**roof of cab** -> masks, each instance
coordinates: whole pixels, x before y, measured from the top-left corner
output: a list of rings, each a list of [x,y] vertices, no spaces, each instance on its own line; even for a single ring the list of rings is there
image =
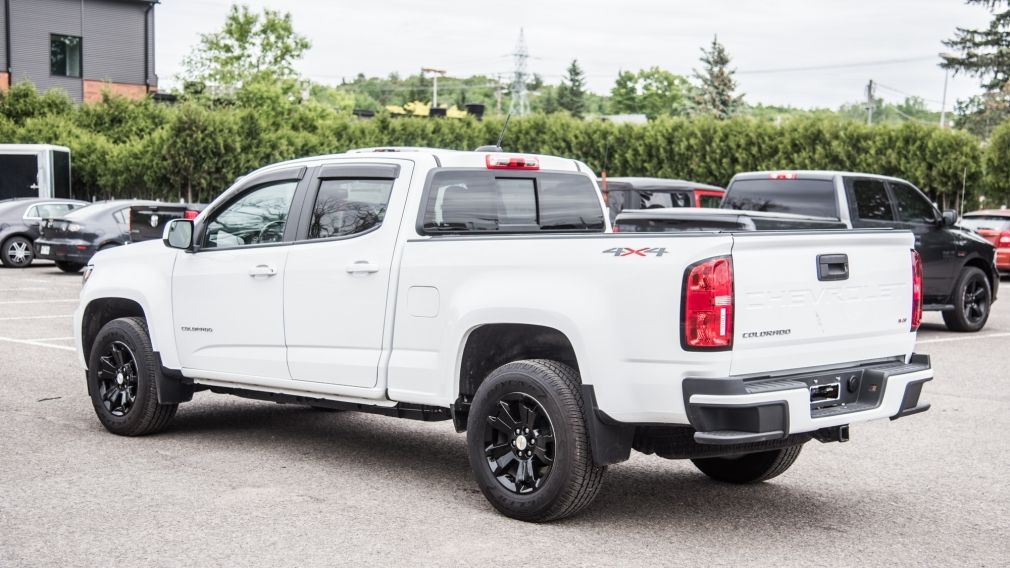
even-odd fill
[[[434,159],[438,167],[469,168],[487,169],[486,156],[498,154],[509,156],[535,157],[538,161],[540,170],[580,172],[592,175],[592,171],[583,163],[577,160],[555,156],[517,152],[504,152],[464,151],[438,148],[385,146],[379,147],[353,149],[341,154],[333,154],[301,158],[268,166],[264,170],[279,167],[298,165],[311,165],[330,160],[360,157],[377,158]]]
[[[612,191],[643,190],[661,191],[668,190],[693,190],[697,189],[724,192],[724,188],[718,186],[686,180],[661,178],[655,177],[607,177],[608,189]],[[609,184],[620,184],[615,187],[609,187]]]
[[[908,183],[907,180],[890,176],[876,174],[846,171],[824,170],[768,170],[764,171],[742,172],[733,176],[733,180],[777,179],[773,176],[787,175],[793,176],[797,179],[833,180],[836,176],[869,178],[898,181]],[[787,180],[787,178],[777,178]]]

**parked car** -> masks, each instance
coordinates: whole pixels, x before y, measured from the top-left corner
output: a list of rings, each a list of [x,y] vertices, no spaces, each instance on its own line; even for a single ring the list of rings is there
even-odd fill
[[[604,195],[610,211],[610,218],[612,222],[621,211],[631,209],[647,209],[671,207],[686,208],[694,207],[719,208],[725,190],[721,187],[682,180],[646,177],[614,177],[607,179],[606,188]]]
[[[996,249],[996,267],[1004,275],[1010,273],[1010,210],[1004,209],[982,210],[964,214],[959,224],[960,226],[974,231],[989,241]]]
[[[162,239],[164,228],[170,220],[178,218],[195,219],[206,204],[189,204],[157,203],[153,205],[137,205],[130,208],[129,213],[130,241],[134,243],[150,240]]]
[[[35,241],[35,254],[37,258],[55,261],[58,268],[65,272],[77,272],[86,265],[96,252],[130,243],[130,233],[128,215],[131,206],[157,204],[153,201],[131,200],[113,200],[96,203],[77,209],[59,217],[45,220],[41,225],[41,236]]]
[[[40,224],[43,219],[64,214],[75,209],[85,206],[87,202],[64,199],[52,199],[24,198],[0,201],[0,261],[4,266],[12,268],[23,268],[28,266],[34,261],[34,242],[40,235]]]
[[[483,495],[503,514],[530,522],[564,518],[588,506],[600,489],[606,465],[627,460],[632,449],[670,459],[690,459],[706,476],[732,483],[757,482],[776,476],[793,464],[807,440],[846,441],[849,425],[923,412],[920,391],[933,375],[927,356],[912,353],[921,316],[921,270],[909,231],[846,231],[611,234],[600,194],[588,166],[572,159],[524,154],[385,148],[283,162],[252,173],[215,200],[196,220],[171,220],[163,242],[150,241],[96,254],[86,271],[74,325],[75,340],[96,417],[109,432],[132,437],[166,429],[178,407],[200,389],[264,400],[427,420],[450,420],[466,434],[470,465]],[[627,298],[649,298],[649,310],[627,310]]]
[[[973,231],[956,226],[957,213],[953,210],[939,211],[928,198],[911,183],[898,178],[861,173],[822,171],[740,173],[735,176],[728,186],[719,212],[710,212],[708,218],[713,219],[722,213],[726,219],[737,221],[743,216],[753,216],[754,230],[808,229],[814,221],[847,229],[870,229],[885,228],[911,231],[915,237],[915,247],[923,259],[925,310],[941,311],[948,328],[957,331],[979,331],[985,326],[999,287],[999,273],[995,265],[993,244]],[[676,219],[700,221],[688,210],[668,209],[656,215],[659,226],[669,225]],[[720,224],[712,224],[712,230],[721,230]],[[642,215],[635,221],[641,226]]]

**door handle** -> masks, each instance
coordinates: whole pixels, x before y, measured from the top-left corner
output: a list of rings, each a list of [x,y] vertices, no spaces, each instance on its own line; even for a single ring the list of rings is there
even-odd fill
[[[367,261],[357,261],[346,266],[346,272],[349,274],[364,273],[369,274],[379,272],[380,267]]]
[[[259,265],[254,267],[249,270],[249,275],[252,277],[256,277],[260,276],[269,277],[273,276],[277,274],[277,270],[273,267],[268,265]]]

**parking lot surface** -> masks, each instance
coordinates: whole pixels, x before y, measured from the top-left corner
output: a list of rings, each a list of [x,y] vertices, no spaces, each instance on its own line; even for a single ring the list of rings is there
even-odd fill
[[[0,566],[328,566],[354,564],[589,566],[631,565],[740,566],[863,566],[930,565],[1005,566],[1010,562],[1010,411],[1010,288],[1006,288],[982,334],[947,333],[938,314],[927,314],[917,350],[931,355],[937,378],[923,390],[933,409],[923,415],[853,427],[851,443],[807,445],[797,463],[782,476],[764,484],[740,487],[711,482],[688,463],[632,453],[632,460],[609,468],[601,495],[586,513],[555,524],[529,525],[499,516],[480,494],[468,468],[464,440],[448,422],[426,423],[352,413],[327,413],[201,392],[181,408],[167,432],[144,438],[122,438],[107,433],[95,418],[72,344],[71,320],[81,276],[63,274],[49,263],[22,270],[0,269]]]

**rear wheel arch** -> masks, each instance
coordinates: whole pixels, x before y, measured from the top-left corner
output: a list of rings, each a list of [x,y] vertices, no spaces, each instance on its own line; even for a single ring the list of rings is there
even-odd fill
[[[553,327],[529,324],[503,323],[484,324],[472,329],[466,337],[457,367],[457,394],[464,399],[471,399],[481,384],[492,371],[505,364],[513,361],[531,359],[544,359],[557,361],[566,365],[579,372],[578,360],[572,343],[566,334]]]

